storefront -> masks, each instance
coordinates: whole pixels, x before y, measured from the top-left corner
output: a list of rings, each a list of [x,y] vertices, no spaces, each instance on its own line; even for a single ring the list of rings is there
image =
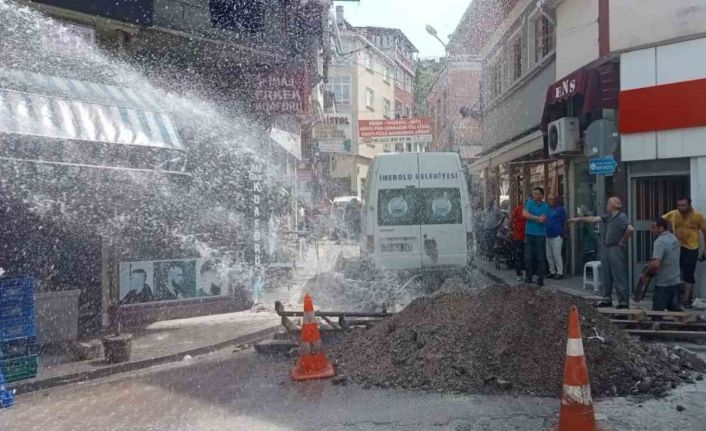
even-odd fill
[[[647,48],[622,54],[621,59],[620,103],[621,109],[619,128],[621,135],[621,154],[628,167],[631,214],[637,230],[632,256],[633,273],[637,272],[650,257],[652,241],[649,232],[649,223],[657,217],[674,208],[678,197],[682,195],[690,195],[697,210],[706,213],[706,112],[703,108],[703,101],[706,96],[706,65],[703,60],[706,49],[706,37],[683,42]],[[702,298],[706,293],[706,265],[701,264],[697,270],[698,291]]]
[[[603,213],[607,199],[611,196],[627,197],[624,168],[620,164],[620,153],[618,148],[612,148],[609,143],[589,144],[587,140],[587,129],[598,120],[615,121],[618,107],[618,63],[602,60],[602,62],[584,67],[557,81],[548,87],[542,120],[542,126],[548,154],[552,159],[562,161],[559,168],[561,179],[555,190],[565,190],[560,195],[570,217],[599,215]],[[600,259],[599,230],[592,225],[582,224],[573,226],[565,254],[568,258],[568,268],[571,274],[580,274],[586,261]],[[590,171],[590,161],[597,156],[613,157],[618,163],[618,167],[611,175],[596,175]],[[568,127],[578,127],[573,137],[567,132],[563,137],[549,136],[558,129],[550,130],[550,123],[572,119]]]
[[[3,267],[8,274],[31,273],[37,275],[40,296],[49,298],[67,291],[78,291],[78,310],[64,310],[75,315],[78,335],[99,331],[114,293],[107,279],[110,268],[104,260],[110,236],[116,232],[115,222],[123,214],[147,213],[158,204],[154,191],[139,185],[144,182],[164,191],[179,189],[190,182],[190,176],[185,173],[186,153],[171,117],[155,103],[157,98],[150,92],[15,69],[1,68],[0,76],[0,190],[4,215],[0,223],[5,236],[1,254]]]

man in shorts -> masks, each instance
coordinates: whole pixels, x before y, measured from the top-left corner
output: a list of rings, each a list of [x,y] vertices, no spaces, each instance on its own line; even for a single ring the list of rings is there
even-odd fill
[[[671,211],[663,216],[671,225],[673,231],[681,246],[680,253],[680,265],[682,285],[680,295],[682,305],[687,308],[691,308],[693,300],[693,290],[695,282],[695,272],[699,254],[699,236],[701,231],[706,238],[706,220],[702,214],[695,210],[692,206],[692,200],[688,197],[684,196],[677,200],[677,209]]]

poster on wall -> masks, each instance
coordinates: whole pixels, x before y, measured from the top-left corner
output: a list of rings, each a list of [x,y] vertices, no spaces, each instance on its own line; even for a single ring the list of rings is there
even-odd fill
[[[195,298],[213,296],[226,296],[232,293],[228,287],[227,279],[220,261],[212,259],[177,259],[171,260],[121,262],[119,268],[119,303],[124,304],[130,304]]]
[[[351,114],[345,113],[326,113],[322,122],[315,125],[312,131],[312,138],[316,143],[317,147],[320,152],[325,152],[351,154],[352,150],[352,118]]]

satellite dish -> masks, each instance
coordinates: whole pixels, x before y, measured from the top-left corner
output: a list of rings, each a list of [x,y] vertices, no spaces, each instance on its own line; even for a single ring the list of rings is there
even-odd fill
[[[601,119],[593,122],[589,125],[585,133],[585,141],[584,152],[587,157],[593,157],[611,155],[617,150],[619,140],[619,136],[615,122],[611,120]]]

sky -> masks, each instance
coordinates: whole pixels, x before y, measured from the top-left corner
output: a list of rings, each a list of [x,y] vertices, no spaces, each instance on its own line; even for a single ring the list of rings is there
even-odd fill
[[[420,58],[444,56],[444,48],[441,43],[426,32],[425,28],[427,24],[432,25],[437,31],[440,38],[446,43],[450,34],[454,31],[464,12],[472,0],[359,0],[358,2],[352,1],[335,1],[336,6],[345,6],[345,19],[355,26],[374,26],[400,28],[418,49]]]

